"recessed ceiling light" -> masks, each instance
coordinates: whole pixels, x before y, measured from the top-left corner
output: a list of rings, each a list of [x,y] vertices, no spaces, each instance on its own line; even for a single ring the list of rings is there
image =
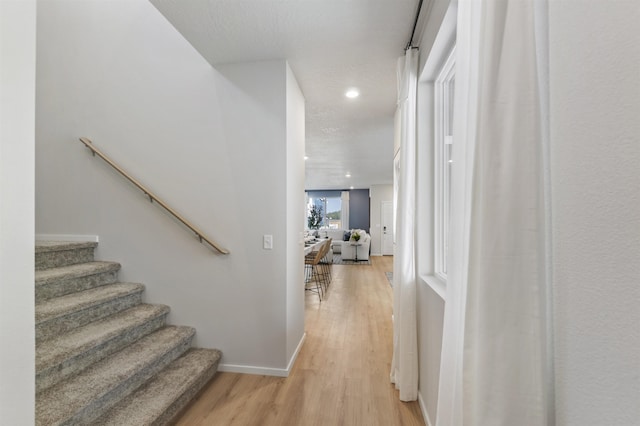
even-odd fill
[[[350,190],[351,188],[353,191],[354,187],[355,186],[350,186]]]
[[[345,96],[352,99],[357,97],[359,96],[359,92],[357,89],[353,88],[351,89],[349,89],[345,94]]]
[[[310,158],[308,156],[304,156],[304,160],[308,160]]]
[[[350,178],[351,176],[350,172],[349,174],[348,172],[345,176],[345,177]]]

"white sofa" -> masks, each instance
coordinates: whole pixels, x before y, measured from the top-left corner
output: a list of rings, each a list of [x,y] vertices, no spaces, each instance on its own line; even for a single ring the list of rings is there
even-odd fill
[[[370,242],[371,236],[365,230],[358,230],[361,236],[360,245],[356,246],[350,244],[354,241],[345,241],[343,240],[345,232],[351,232],[354,230],[336,229],[320,229],[312,232],[317,233],[317,237],[322,239],[327,238],[332,238],[331,250],[333,254],[341,254],[342,259],[351,260],[355,260],[357,246],[357,256],[358,260],[369,260]],[[345,256],[344,250],[347,251]]]
[[[318,229],[319,238],[332,238],[332,249],[333,253],[340,254],[342,249],[342,245],[344,233],[348,231],[342,229]]]
[[[341,258],[344,260],[369,260],[369,254],[370,248],[371,236],[363,230],[356,230],[361,235],[360,240],[356,243],[352,238],[348,241],[342,241],[341,254]]]

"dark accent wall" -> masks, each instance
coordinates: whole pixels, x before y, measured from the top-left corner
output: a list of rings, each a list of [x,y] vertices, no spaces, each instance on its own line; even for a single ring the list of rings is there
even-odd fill
[[[369,233],[370,231],[370,204],[369,189],[355,189],[349,191],[350,202],[349,203],[349,227],[352,229],[362,229]]]

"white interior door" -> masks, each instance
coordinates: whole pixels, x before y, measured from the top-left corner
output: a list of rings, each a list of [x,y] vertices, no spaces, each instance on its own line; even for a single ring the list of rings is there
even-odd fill
[[[393,236],[393,201],[381,201],[381,239],[382,255],[394,255],[393,244],[394,239]]]

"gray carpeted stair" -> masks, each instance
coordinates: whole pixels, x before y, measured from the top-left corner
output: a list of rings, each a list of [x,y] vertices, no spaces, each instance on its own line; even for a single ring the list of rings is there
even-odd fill
[[[121,349],[164,325],[169,308],[161,305],[147,305],[141,304],[126,311],[89,324],[60,335],[56,338],[45,341],[36,346],[36,391],[41,391],[63,379],[80,371],[89,365]]]
[[[95,423],[101,425],[118,426],[128,423],[142,425],[168,423],[197,393],[215,374],[221,353],[217,351],[198,349],[190,349],[187,353],[173,362],[166,368],[133,393],[130,397],[123,400]],[[150,410],[139,410],[140,406],[150,407]]]
[[[100,286],[96,288],[42,301],[36,307],[36,339],[40,341],[108,316],[122,311],[141,303],[141,294],[145,288],[142,284],[124,283],[115,283],[111,285]]]
[[[168,306],[141,304],[142,284],[116,282],[120,265],[112,262],[95,262],[92,255],[97,243],[64,243],[47,242],[36,244],[36,390],[36,425],[86,424],[141,425],[161,425],[170,423],[216,372],[221,352],[213,349],[189,349],[195,330],[188,327],[165,326]]]
[[[35,248],[35,269],[40,270],[75,264],[90,262],[94,260],[94,250],[97,245],[97,242],[67,242],[45,241],[39,241]]]
[[[35,271],[36,301],[39,301],[97,287],[102,285],[114,283],[117,279],[117,274],[120,269],[120,264],[113,262],[90,262],[86,263],[70,265]]]

